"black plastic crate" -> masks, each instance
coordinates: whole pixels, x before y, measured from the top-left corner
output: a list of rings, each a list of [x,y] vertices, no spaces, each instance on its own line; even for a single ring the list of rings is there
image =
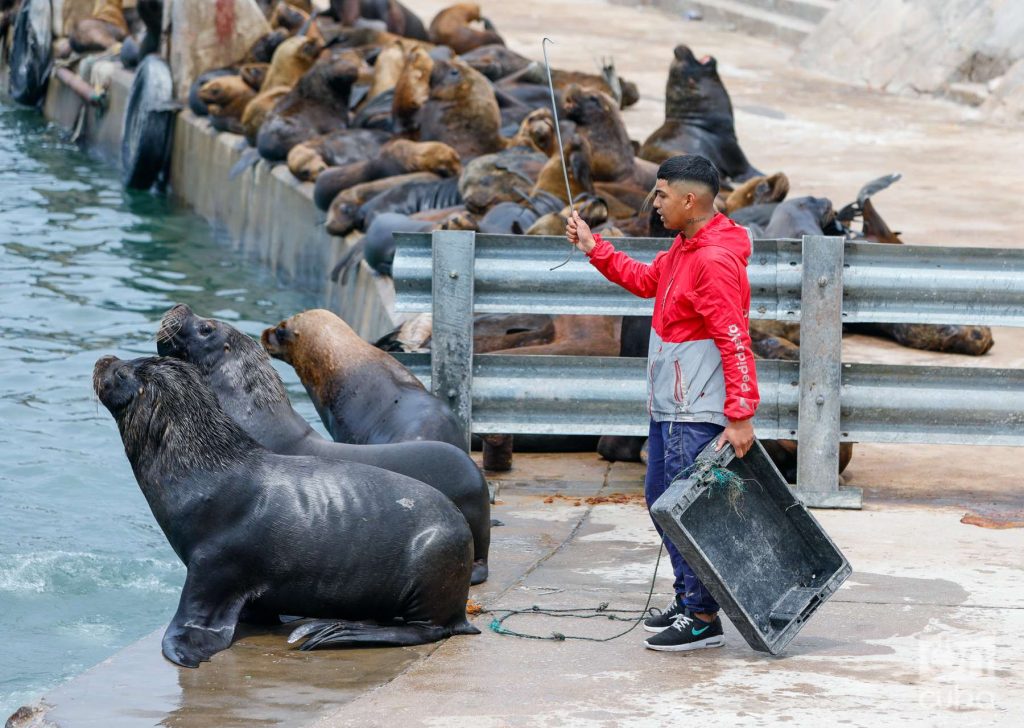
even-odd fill
[[[743,458],[736,458],[730,444],[715,452],[716,437],[700,455],[691,475],[676,480],[650,508],[654,517],[742,635],[753,649],[779,655],[821,604],[829,598],[851,574],[851,565],[788,485],[758,441]],[[727,469],[743,479],[743,489],[730,491],[731,486],[718,484],[705,474],[710,466]]]

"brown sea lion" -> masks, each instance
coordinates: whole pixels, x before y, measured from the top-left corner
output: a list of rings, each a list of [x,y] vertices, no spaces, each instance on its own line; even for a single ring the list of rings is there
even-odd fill
[[[537,182],[531,191],[531,196],[542,192],[546,192],[560,198],[568,205],[582,193],[594,193],[593,179],[591,169],[591,148],[585,137],[575,133],[564,140],[564,155],[559,155],[557,149],[540,171]],[[568,174],[572,199],[566,199],[565,177],[563,173],[563,163]]]
[[[500,132],[501,114],[491,84],[484,76],[464,62],[457,59],[434,62],[430,77],[430,95],[414,117],[419,141],[441,141],[456,149],[464,163],[476,156],[501,150],[507,145]]]
[[[426,391],[416,377],[392,357],[362,340],[345,322],[330,311],[315,309],[298,314],[263,332],[261,341],[269,354],[292,365],[310,396],[328,431],[336,441],[357,444],[381,444],[419,440],[436,440],[460,447],[464,446],[464,436],[456,419],[447,405]]]
[[[244,133],[242,122],[243,113],[256,94],[252,87],[244,81],[241,76],[223,76],[209,81],[199,89],[199,98],[206,104],[211,124],[217,130],[240,134]]]
[[[367,100],[372,99],[385,92],[394,89],[404,69],[407,55],[411,52],[412,48],[402,41],[396,41],[383,46],[377,56],[373,66],[374,72],[372,82],[366,96]]]
[[[592,150],[591,161],[592,176],[595,181],[632,181],[634,177],[635,163],[634,149],[617,104],[610,96],[594,89],[588,89],[573,83],[566,89],[564,104],[567,118],[576,124],[576,132],[587,139]]]
[[[463,54],[485,45],[504,45],[504,41],[487,18],[482,17],[480,5],[475,3],[458,3],[440,11],[431,22],[429,29],[430,40],[436,44],[449,46],[458,54]],[[470,25],[474,23],[483,23],[483,29],[476,29]]]
[[[687,45],[678,45],[675,49],[666,87],[666,119],[662,126],[649,136],[640,149],[639,156],[657,163],[677,154],[701,154],[712,161],[723,178],[740,182],[762,174],[750,164],[739,145],[736,137],[732,104],[728,94],[717,72],[716,60],[709,56],[699,61]]]
[[[723,212],[730,216],[738,210],[752,205],[776,202],[781,202],[785,199],[790,187],[788,177],[783,173],[779,172],[770,176],[757,176],[749,179],[730,192],[725,201]]]
[[[265,91],[280,86],[291,88],[315,64],[323,46],[319,40],[300,36],[291,38],[280,43],[274,52],[261,91]]]
[[[430,97],[430,80],[434,62],[425,48],[417,47],[408,53],[401,71],[395,83],[392,105],[392,113],[396,131],[414,133],[417,127],[416,117],[419,111]]]
[[[421,19],[407,7],[397,0],[331,0],[330,5],[334,16],[346,26],[355,26],[360,19],[382,21],[390,33],[423,41],[430,40],[427,31]]]
[[[521,203],[528,197],[548,160],[548,156],[530,147],[516,146],[499,152],[480,156],[468,162],[459,181],[459,189],[467,209],[475,214],[484,214],[494,206],[503,202]]]
[[[457,152],[447,145],[440,142],[416,142],[405,139],[393,139],[379,148],[379,151],[360,160],[342,164],[334,162],[326,173],[328,177],[318,183],[316,195],[332,199],[341,191],[357,184],[398,175],[424,171],[432,172],[442,177],[458,176],[461,171],[461,164]]]
[[[291,91],[281,98],[264,120],[257,136],[257,147],[261,156],[271,161],[284,160],[293,146],[314,137],[347,127],[349,116],[349,103],[351,88],[358,76],[361,60],[349,50],[324,57],[302,76]]]
[[[500,79],[496,84],[498,88],[531,105],[550,102],[547,73],[542,63],[532,62],[529,65]],[[568,88],[573,85],[595,90],[615,98],[614,90],[603,75],[558,69],[551,69],[552,82],[559,97],[563,97]],[[629,96],[624,98],[620,106],[624,107],[636,101],[635,85],[630,82],[620,79],[623,89],[631,89]]]
[[[576,198],[572,207],[567,206],[557,212],[552,212],[542,216],[526,231],[526,235],[553,236],[563,235],[571,212],[575,211],[592,229],[596,229],[606,223],[609,217],[609,210],[607,204],[603,198],[588,194],[583,194]]]
[[[481,314],[474,316],[473,333],[473,350],[478,354],[538,344],[550,343],[556,337],[553,317],[546,314]],[[400,353],[429,352],[432,335],[432,315],[428,313],[416,315],[376,341],[374,346],[390,353]]]
[[[362,129],[345,129],[326,135],[322,135],[294,146],[289,152],[287,159],[287,165],[294,176],[302,181],[316,182],[323,171],[338,165],[346,166],[372,159],[381,151],[381,146],[387,139],[387,135],[379,131]]]
[[[262,90],[247,105],[241,119],[243,132],[249,145],[255,147],[257,143],[257,136],[262,125],[267,116],[281,99],[289,93],[291,88],[287,86],[277,86]]]
[[[74,52],[83,54],[106,50],[125,39],[129,33],[128,25],[125,19],[122,0],[99,0],[90,16],[78,22],[69,36],[70,47]]]

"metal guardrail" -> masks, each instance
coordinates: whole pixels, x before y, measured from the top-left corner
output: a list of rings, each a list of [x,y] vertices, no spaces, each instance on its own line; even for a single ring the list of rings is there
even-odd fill
[[[1024,326],[1024,250],[981,248],[959,248],[850,242],[843,244],[843,321]],[[533,236],[476,235],[474,268],[475,312],[626,315],[650,316],[653,301],[636,297],[599,276],[581,253],[555,273],[548,270],[565,258],[565,238]],[[752,294],[751,318],[799,322],[802,278],[802,241],[796,239],[755,240],[748,270]],[[430,234],[395,234],[399,251],[393,266],[398,306],[405,312],[431,312],[432,254]],[[666,239],[633,239],[614,241],[638,260],[649,263],[666,245]]]
[[[801,322],[801,362],[757,362],[762,401],[754,423],[760,437],[798,439],[797,491],[808,506],[860,507],[860,489],[838,487],[839,441],[1024,445],[1024,370],[841,364],[841,327],[843,322],[942,323],[1024,326],[1024,250],[975,248],[948,248],[850,243],[840,238],[808,237],[798,240],[756,241],[748,272],[752,289],[752,317]],[[593,357],[477,356],[472,353],[472,313],[477,312],[649,315],[652,302],[636,298],[602,278],[581,255],[556,272],[548,270],[564,256],[565,242],[562,238],[476,235],[470,232],[440,231],[430,234],[399,235],[394,270],[397,310],[434,312],[432,355],[403,357],[417,375],[452,406],[470,433],[647,434],[644,360]],[[668,244],[664,239],[619,239],[615,244],[639,260],[650,260]]]

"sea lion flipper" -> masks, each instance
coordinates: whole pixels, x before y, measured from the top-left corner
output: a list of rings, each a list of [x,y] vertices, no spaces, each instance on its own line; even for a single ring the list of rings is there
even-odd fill
[[[219,602],[216,590],[206,588],[191,572],[186,579],[181,595],[177,612],[165,632],[162,642],[162,652],[167,659],[181,666],[195,668],[218,652],[228,648],[231,644],[239,616],[244,605],[242,597],[234,597],[224,602]]]
[[[330,621],[321,620],[314,623],[304,625],[293,632],[289,639],[290,644],[305,636],[309,637],[299,650],[306,651],[327,646],[355,646],[366,645],[389,646],[411,646],[435,642],[456,634],[479,634],[478,630],[464,620],[455,628],[422,622],[412,622],[401,624],[383,625],[365,622],[354,622],[342,620]]]

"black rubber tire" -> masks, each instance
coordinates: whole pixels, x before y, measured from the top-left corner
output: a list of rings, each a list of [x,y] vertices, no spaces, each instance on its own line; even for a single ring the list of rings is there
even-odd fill
[[[126,107],[121,151],[122,179],[124,186],[135,189],[148,190],[155,183],[165,167],[169,158],[171,138],[175,113],[171,72],[166,62],[157,55],[148,55],[141,62],[135,76]]]
[[[52,14],[49,0],[23,0],[15,21],[13,37],[9,58],[9,93],[16,102],[32,106],[38,105],[45,95],[52,64]]]

